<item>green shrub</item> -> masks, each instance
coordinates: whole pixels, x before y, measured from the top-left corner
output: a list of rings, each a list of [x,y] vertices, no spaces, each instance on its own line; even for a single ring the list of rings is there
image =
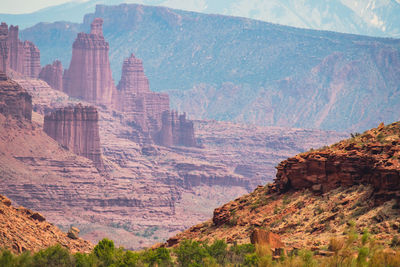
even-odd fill
[[[175,249],[175,253],[177,256],[177,260],[180,266],[202,266],[203,262],[203,259],[209,256],[206,249],[199,242],[190,240],[185,240]]]
[[[115,247],[113,241],[106,238],[105,238],[99,242],[94,248],[93,252],[96,257],[99,261],[100,262],[100,266],[109,266],[115,262]]]
[[[68,267],[73,266],[74,262],[74,258],[70,255],[69,251],[65,248],[64,248],[57,244],[57,245],[48,248],[40,251],[33,256],[33,261],[32,266],[37,267]]]

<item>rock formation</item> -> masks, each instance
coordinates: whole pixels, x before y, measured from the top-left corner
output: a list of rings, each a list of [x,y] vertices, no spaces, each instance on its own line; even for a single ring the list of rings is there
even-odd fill
[[[63,89],[68,95],[85,100],[91,103],[97,104],[110,105],[112,102],[112,97],[115,90],[115,86],[113,82],[108,54],[109,50],[109,44],[105,40],[103,36],[102,27],[103,19],[97,18],[92,21],[90,34],[84,33],[79,33],[73,45],[72,57],[69,68],[65,70],[63,78]]]
[[[394,193],[400,190],[400,164],[399,160],[400,152],[400,122],[384,127],[382,123],[379,127],[368,131],[363,134],[346,141],[341,142],[326,149],[300,154],[295,157],[288,159],[278,164],[275,185],[279,191],[294,190],[308,188],[314,191],[321,192],[326,192],[340,186],[350,186],[358,184],[371,184],[377,196],[385,199],[393,197]]]
[[[7,41],[8,37],[8,27],[6,23],[1,23],[0,28],[0,72],[8,73],[7,72],[7,70],[9,66],[9,50]]]
[[[52,63],[54,64],[49,64],[42,68],[41,72],[39,74],[39,78],[45,81],[53,88],[60,91],[63,91],[63,82],[62,78],[63,74],[63,68],[61,62],[57,60]]]
[[[10,115],[17,118],[24,118],[31,121],[32,115],[32,98],[19,84],[12,80],[7,78],[6,74],[4,72],[0,72],[0,112],[6,116]]]
[[[51,223],[46,221],[44,217],[40,213],[32,211],[23,207],[16,208],[11,205],[12,203],[9,199],[4,196],[0,195],[0,247],[3,248],[9,249],[15,253],[21,253],[25,251],[37,252],[39,250],[44,249],[55,244],[59,244],[67,248],[73,253],[77,252],[88,253],[92,250],[93,246],[92,244],[84,240],[78,238],[74,239],[70,238],[57,227]]]
[[[93,161],[98,169],[103,169],[103,164],[101,156],[100,142],[98,120],[98,113],[96,108],[92,106],[85,107],[79,104],[77,106],[71,107],[59,108],[44,117],[44,131],[51,137],[75,153],[90,159]]]
[[[132,53],[129,58],[126,58],[123,63],[121,79],[117,87],[119,91],[134,93],[132,94],[146,93],[150,92],[149,86],[149,82],[144,72],[142,60],[135,57],[133,53]]]
[[[193,122],[186,120],[186,114],[178,115],[178,113],[174,111],[165,111],[162,115],[162,127],[155,140],[159,144],[164,146],[181,145],[190,147],[192,146],[196,146],[196,143],[194,133]]]
[[[261,239],[269,243],[278,235],[283,243],[277,242],[276,248],[286,247],[291,249],[302,248],[311,248],[315,251],[324,250],[330,239],[347,228],[346,221],[353,221],[356,231],[361,231],[369,226],[377,240],[383,244],[397,232],[400,226],[398,215],[400,205],[400,121],[387,126],[381,125],[362,134],[354,134],[352,138],[318,150],[302,153],[279,164],[275,182],[264,186],[258,186],[252,193],[236,199],[214,210],[212,219],[202,224],[196,225],[172,238],[166,242],[165,246],[173,246],[186,239],[203,240],[212,240],[224,238],[228,243],[257,243]],[[259,229],[268,229],[273,233],[271,238]]]
[[[9,58],[9,64],[10,68],[26,76],[33,78],[37,78],[40,72],[40,51],[32,42],[28,41],[21,42],[18,37],[18,26],[11,25],[8,32],[8,36]]]
[[[195,146],[194,132],[193,123],[186,120],[185,114],[179,116],[176,112],[170,111],[169,102],[169,98],[168,94],[151,92],[149,88],[149,82],[144,72],[142,61],[132,54],[129,58],[125,59],[122,68],[122,74],[121,79],[117,87],[118,91],[114,101],[114,106],[121,111],[127,113],[127,118],[140,128],[143,131],[149,133],[155,143],[165,146],[179,145],[190,146]]]

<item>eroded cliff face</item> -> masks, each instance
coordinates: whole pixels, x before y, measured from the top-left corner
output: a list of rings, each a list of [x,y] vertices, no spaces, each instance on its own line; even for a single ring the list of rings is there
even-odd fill
[[[112,102],[112,97],[115,90],[115,86],[113,81],[111,72],[108,51],[109,53],[109,44],[104,39],[102,31],[102,19],[96,17],[91,24],[91,31],[89,34],[85,33],[79,33],[73,45],[72,57],[69,68],[65,70],[63,78],[63,90],[72,97],[79,98],[94,104],[101,104],[110,106]]]
[[[78,155],[80,155],[92,160],[97,168],[102,170],[104,168],[101,153],[98,119],[99,118],[98,113],[96,108],[92,106],[83,106],[79,104],[73,107],[59,108],[44,117],[44,131],[51,137]]]
[[[274,186],[280,191],[297,190],[308,188],[320,192],[326,192],[340,186],[350,186],[360,184],[369,184],[373,186],[375,194],[378,198],[387,199],[397,196],[400,189],[400,123],[398,122],[384,127],[382,124],[377,128],[368,131],[349,140],[343,141],[328,148],[306,153],[300,154],[295,157],[287,159],[279,164]]]
[[[6,116],[11,116],[15,117],[19,119],[25,119],[31,121],[32,117],[32,99],[30,95],[20,85],[14,81],[8,78],[4,72],[0,72],[0,113]]]
[[[42,68],[39,74],[39,78],[45,81],[53,88],[60,91],[63,91],[63,68],[61,63],[58,59],[51,64],[49,64]]]
[[[31,78],[37,78],[40,72],[40,51],[32,42],[28,41],[23,42],[19,40],[18,35],[19,30],[17,26],[10,25],[8,32],[7,41],[9,55],[9,67],[15,71]]]

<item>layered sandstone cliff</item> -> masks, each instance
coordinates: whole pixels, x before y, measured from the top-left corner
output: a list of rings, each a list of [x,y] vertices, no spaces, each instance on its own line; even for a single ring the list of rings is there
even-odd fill
[[[79,98],[95,104],[111,105],[112,101],[112,97],[115,90],[115,86],[113,82],[108,54],[109,50],[109,44],[105,40],[103,36],[102,27],[103,20],[99,18],[95,18],[91,25],[91,31],[89,34],[85,33],[79,33],[73,44],[72,57],[69,68],[65,70],[63,78],[63,90],[72,97]]]
[[[0,72],[0,112],[6,116],[12,116],[18,118],[24,118],[31,121],[32,115],[32,98],[19,84],[12,80],[8,78],[4,72]]]
[[[63,79],[62,81],[63,73],[63,68],[61,63],[58,59],[51,64],[49,64],[42,68],[41,72],[39,74],[39,78],[45,81],[53,88],[60,91],[63,91]]]
[[[44,131],[51,137],[75,153],[90,159],[94,162],[95,166],[99,169],[103,169],[103,164],[101,154],[98,119],[98,113],[96,108],[92,106],[85,107],[79,104],[74,107],[59,108],[44,117]]]
[[[28,41],[23,42],[19,40],[18,35],[19,30],[17,26],[12,25],[9,27],[7,40],[9,51],[9,64],[10,68],[17,72],[29,77],[33,78],[37,78],[40,72],[40,51],[32,42]]]

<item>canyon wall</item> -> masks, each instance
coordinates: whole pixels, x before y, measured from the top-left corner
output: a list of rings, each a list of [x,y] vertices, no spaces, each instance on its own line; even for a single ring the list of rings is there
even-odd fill
[[[63,79],[62,81],[63,73],[63,68],[61,62],[57,60],[52,63],[54,64],[49,64],[42,68],[41,72],[39,74],[39,78],[45,81],[53,88],[60,91],[63,91]]]
[[[75,153],[90,159],[94,162],[95,166],[99,169],[103,169],[103,163],[101,155],[98,119],[98,113],[96,108],[92,106],[85,107],[79,104],[74,107],[59,108],[44,117],[44,131],[51,137]]]
[[[6,116],[12,116],[20,119],[24,118],[31,121],[32,117],[32,99],[30,95],[17,83],[8,78],[4,72],[0,72],[0,112]]]
[[[94,104],[110,105],[112,101],[112,96],[115,90],[115,86],[112,77],[108,53],[109,49],[109,44],[104,39],[102,31],[102,19],[96,17],[91,24],[91,31],[89,34],[85,33],[79,33],[73,44],[72,57],[69,68],[65,70],[63,78],[63,90],[72,97],[79,98]]]

